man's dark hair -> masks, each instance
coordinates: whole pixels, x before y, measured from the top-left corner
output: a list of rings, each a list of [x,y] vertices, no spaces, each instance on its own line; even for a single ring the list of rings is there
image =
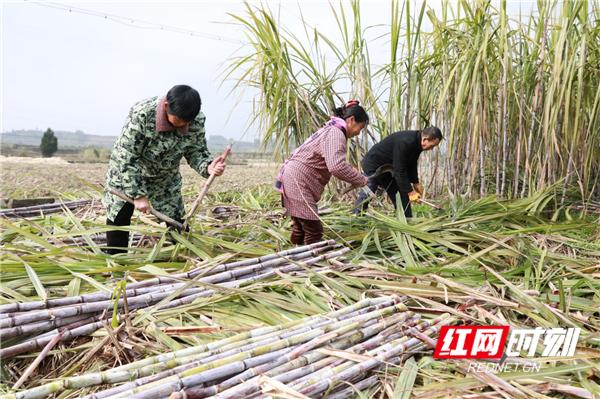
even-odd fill
[[[201,99],[199,93],[194,89],[186,85],[176,85],[169,90],[166,97],[168,104],[168,113],[174,115],[180,119],[188,122],[193,120],[199,113],[201,106]]]
[[[428,139],[428,140],[432,140],[437,139],[441,141],[443,138],[442,134],[440,129],[434,126],[433,126],[425,128],[421,132],[421,136]]]

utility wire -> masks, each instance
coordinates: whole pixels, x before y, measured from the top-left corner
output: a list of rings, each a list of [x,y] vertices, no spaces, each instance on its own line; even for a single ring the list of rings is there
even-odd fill
[[[23,0],[24,2],[39,6],[61,10],[71,13],[76,13],[100,18],[132,27],[140,29],[157,30],[167,31],[194,37],[199,37],[212,40],[237,44],[246,44],[245,42],[227,37],[178,27],[124,16],[101,12],[83,8],[70,6],[48,1]]]

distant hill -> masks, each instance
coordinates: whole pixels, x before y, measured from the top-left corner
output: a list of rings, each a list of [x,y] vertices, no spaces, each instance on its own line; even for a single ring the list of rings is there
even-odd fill
[[[113,136],[89,135],[81,131],[72,132],[66,131],[54,131],[58,141],[58,145],[59,149],[74,149],[88,147],[112,148],[113,144],[117,137]],[[15,130],[8,132],[0,133],[0,147],[8,145],[16,145],[39,146],[43,134],[43,130]],[[217,135],[210,135],[207,140],[210,151],[218,151],[224,149],[226,145],[230,143],[230,140],[223,136]],[[253,142],[239,141],[233,141],[234,150],[238,152],[252,152],[259,151],[260,145],[259,140]]]
[[[115,136],[90,135],[80,131],[73,132],[65,131],[53,131],[58,140],[59,148],[64,148],[99,147],[111,148],[116,138]],[[14,130],[10,132],[5,132],[0,134],[0,145],[8,144],[31,145],[39,146],[44,131],[40,130]]]

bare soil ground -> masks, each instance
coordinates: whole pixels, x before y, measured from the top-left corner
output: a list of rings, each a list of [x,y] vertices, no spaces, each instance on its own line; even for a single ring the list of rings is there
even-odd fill
[[[97,195],[90,186],[105,182],[107,163],[81,163],[73,164],[59,158],[40,158],[0,157],[0,198],[28,198],[53,196],[62,198],[66,197],[83,198]],[[263,184],[272,184],[277,173],[278,163],[250,163],[246,165],[228,165],[225,174],[216,180],[211,188],[211,192],[216,192],[234,190],[243,190]],[[182,162],[181,171],[184,181],[184,192],[194,192],[206,181],[201,177],[186,164]]]

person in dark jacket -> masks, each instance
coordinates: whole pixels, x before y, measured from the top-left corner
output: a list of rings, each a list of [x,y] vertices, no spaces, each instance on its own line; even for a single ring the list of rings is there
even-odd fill
[[[438,146],[443,137],[441,131],[436,127],[429,127],[423,130],[409,131],[402,131],[391,134],[371,148],[362,160],[362,165],[365,175],[370,176],[376,173],[377,169],[386,165],[392,165],[393,173],[386,173],[369,178],[368,187],[374,194],[379,187],[383,187],[396,208],[396,194],[399,193],[405,216],[412,217],[411,202],[417,202],[423,193],[423,187],[419,182],[417,165],[421,152],[430,150]],[[357,214],[367,209],[369,197],[368,191],[361,191],[356,201],[353,213]]]

